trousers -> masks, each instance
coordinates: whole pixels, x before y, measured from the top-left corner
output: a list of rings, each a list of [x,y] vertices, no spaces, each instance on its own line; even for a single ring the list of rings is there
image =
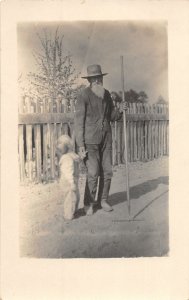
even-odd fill
[[[109,193],[111,183],[111,179],[113,174],[112,169],[112,139],[111,132],[106,131],[102,133],[102,139],[100,144],[86,144],[87,156],[85,163],[87,170],[87,177],[86,188],[85,192],[84,205],[89,205],[95,202],[95,198],[97,189],[98,177],[100,177],[99,185],[98,202],[107,201]]]

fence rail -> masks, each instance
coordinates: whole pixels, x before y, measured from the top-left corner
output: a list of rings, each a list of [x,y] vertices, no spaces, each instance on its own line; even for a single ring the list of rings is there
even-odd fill
[[[54,180],[58,175],[58,162],[55,153],[55,147],[56,141],[61,134],[69,134],[75,142],[75,137],[73,129],[74,109],[74,105],[67,106],[59,101],[53,105],[46,102],[42,103],[36,103],[30,99],[27,99],[19,105],[18,148],[20,175],[20,180],[23,181],[27,180],[40,182]],[[127,127],[128,149],[128,160],[132,162],[140,160],[141,161],[153,160],[161,156],[169,154],[169,135],[168,106],[158,104],[154,105],[135,103],[130,103],[127,113]],[[112,122],[112,135],[113,139],[112,148],[112,153],[113,165],[124,163],[124,146],[123,123],[121,119],[120,121]]]

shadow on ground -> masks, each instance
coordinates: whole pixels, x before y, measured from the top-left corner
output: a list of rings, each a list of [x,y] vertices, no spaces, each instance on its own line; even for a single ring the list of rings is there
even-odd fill
[[[158,189],[157,188],[159,184],[163,184],[168,185],[169,181],[169,180],[168,176],[164,176],[151,180],[149,180],[138,185],[134,186],[130,188],[130,198],[133,199],[137,199],[146,194],[156,189]],[[119,192],[111,194],[108,201],[111,206],[114,206],[126,201],[126,191],[124,192]],[[85,214],[83,207],[82,209],[77,210],[75,214],[75,219],[79,218],[86,215]],[[136,214],[138,215],[140,213],[157,199],[160,197],[155,197],[151,202],[140,211]],[[100,207],[95,207],[95,213],[99,208]]]
[[[149,180],[138,185],[134,186],[130,188],[130,198],[133,199],[137,199],[146,194],[154,190],[158,187],[159,184],[163,184],[168,185],[169,181],[168,180],[168,176],[163,176],[156,179],[150,180]],[[109,201],[110,205],[114,206],[120,203],[125,202],[126,196],[126,192],[117,192],[119,193],[115,193],[109,196],[109,198],[108,203]]]

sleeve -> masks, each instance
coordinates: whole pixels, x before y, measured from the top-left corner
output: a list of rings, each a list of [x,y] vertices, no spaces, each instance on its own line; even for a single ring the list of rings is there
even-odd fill
[[[82,93],[78,95],[76,103],[74,119],[74,126],[76,138],[77,145],[80,147],[84,146],[85,141],[84,140],[84,130],[85,126],[86,108],[86,104],[85,97],[83,93]]]
[[[120,112],[119,108],[115,108],[113,104],[113,101],[109,93],[109,97],[111,109],[111,121],[116,121],[121,119],[122,118],[122,114],[124,113]]]

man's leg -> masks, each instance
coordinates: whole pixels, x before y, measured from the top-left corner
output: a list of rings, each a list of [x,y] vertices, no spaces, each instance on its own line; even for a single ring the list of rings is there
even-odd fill
[[[93,212],[93,205],[95,201],[95,196],[96,194],[98,177],[100,172],[100,160],[99,149],[99,145],[86,144],[87,156],[86,162],[87,172],[87,178],[85,194],[84,205],[90,209],[88,212],[88,214],[92,214]]]
[[[100,193],[99,198],[100,196],[101,204],[102,208],[106,211],[112,211],[113,209],[108,203],[107,201],[108,199],[111,182],[112,174],[113,176],[112,169],[112,143],[110,133],[107,133],[105,136],[103,146],[102,144],[101,157],[101,176]]]

